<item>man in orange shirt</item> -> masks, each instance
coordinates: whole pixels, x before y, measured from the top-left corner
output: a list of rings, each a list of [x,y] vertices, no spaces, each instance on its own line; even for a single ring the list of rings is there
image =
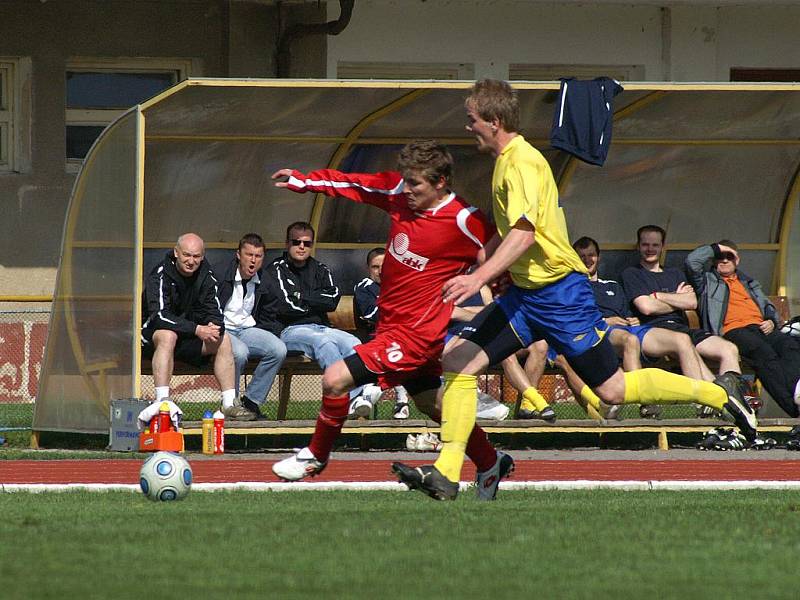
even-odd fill
[[[770,394],[786,413],[794,418],[800,416],[800,340],[779,331],[781,323],[775,307],[769,300],[758,281],[737,270],[740,262],[737,245],[729,240],[722,240],[718,243],[699,247],[687,256],[685,264],[687,273],[698,296],[699,314],[704,328],[733,342],[738,348],[741,356],[751,363],[757,376]]]

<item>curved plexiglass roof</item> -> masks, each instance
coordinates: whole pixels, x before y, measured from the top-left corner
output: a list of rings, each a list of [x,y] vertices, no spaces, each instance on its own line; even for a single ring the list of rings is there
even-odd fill
[[[369,207],[276,189],[268,176],[281,167],[305,170],[327,167],[366,172],[392,168],[400,146],[413,139],[436,137],[450,145],[456,159],[456,191],[487,211],[493,159],[478,153],[464,127],[463,101],[471,82],[367,82],[263,80],[188,80],[135,108],[106,130],[87,157],[70,202],[50,333],[33,428],[81,431],[107,431],[109,399],[139,395],[138,305],[147,256],[171,247],[180,233],[195,230],[211,248],[233,248],[243,232],[259,231],[272,248],[281,247],[287,223],[307,219],[318,228],[318,246],[328,262],[361,263],[363,248],[384,244],[389,223],[383,214]],[[625,84],[625,91],[616,97],[613,141],[605,167],[590,166],[548,146],[558,83],[519,83],[523,134],[546,154],[558,181],[571,235],[595,237],[606,252],[628,252],[638,226],[651,222],[668,229],[668,241],[678,253],[724,237],[738,242],[756,275],[770,292],[795,293],[792,226],[800,185],[800,84]],[[624,263],[625,257],[611,256],[608,264]]]

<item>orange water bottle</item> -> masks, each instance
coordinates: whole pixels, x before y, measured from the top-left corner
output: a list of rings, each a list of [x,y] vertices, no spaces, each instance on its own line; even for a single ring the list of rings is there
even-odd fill
[[[202,453],[205,454],[210,455],[214,453],[214,419],[211,411],[207,410],[203,415],[202,420]]]
[[[218,410],[213,415],[213,454],[224,454],[224,414]]]

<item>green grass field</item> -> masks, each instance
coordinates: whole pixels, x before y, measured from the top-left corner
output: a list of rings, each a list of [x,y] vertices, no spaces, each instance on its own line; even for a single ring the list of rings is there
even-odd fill
[[[183,503],[155,504],[134,493],[0,493],[0,597],[5,598],[397,598],[698,598],[719,597],[791,598],[797,593],[795,568],[800,547],[800,494],[793,492],[625,492],[603,491],[504,492],[495,503],[478,503],[469,492],[454,503],[436,503],[416,493],[378,492],[193,492]]]

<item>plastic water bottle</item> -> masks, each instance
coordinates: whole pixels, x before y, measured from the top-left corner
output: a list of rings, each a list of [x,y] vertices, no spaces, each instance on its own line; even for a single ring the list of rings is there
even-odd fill
[[[218,410],[213,415],[213,454],[223,454],[225,445],[224,440],[224,414]]]
[[[168,401],[164,401],[160,404],[157,424],[159,432],[164,433],[172,430],[172,422],[170,416],[170,407]]]
[[[202,453],[210,455],[214,453],[214,419],[211,410],[206,410],[203,415],[202,420]]]

